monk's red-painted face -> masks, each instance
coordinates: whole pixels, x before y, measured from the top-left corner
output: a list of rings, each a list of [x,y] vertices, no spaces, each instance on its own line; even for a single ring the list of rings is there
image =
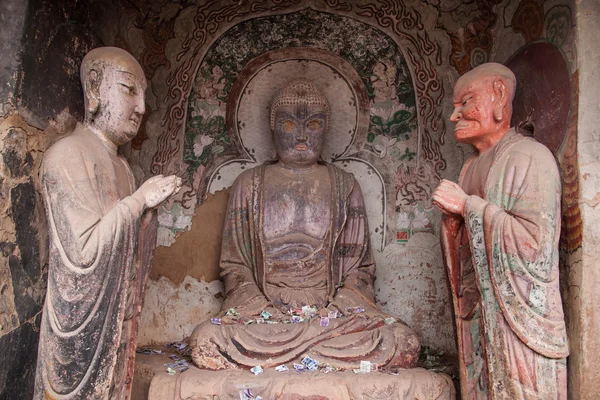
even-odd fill
[[[467,74],[460,78],[455,87],[453,99],[454,107],[454,111],[450,118],[451,121],[456,123],[454,130],[456,140],[460,142],[474,144],[496,129],[496,122],[494,118],[494,99],[493,80],[489,78],[472,79]]]
[[[324,106],[316,105],[296,104],[298,105],[282,105],[275,111],[274,130],[274,137],[276,150],[280,160],[285,164],[291,167],[305,167],[313,165],[317,162],[323,149],[325,132],[326,132],[326,111]]]

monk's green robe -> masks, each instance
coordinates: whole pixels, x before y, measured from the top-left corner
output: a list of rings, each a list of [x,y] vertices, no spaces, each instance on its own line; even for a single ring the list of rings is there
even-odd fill
[[[553,156],[546,147],[511,130],[493,149],[493,160],[483,188],[483,197],[470,195],[465,205],[464,220],[445,216],[442,226],[442,245],[452,290],[458,335],[463,399],[537,399],[541,400],[566,399],[566,367],[565,358],[568,354],[568,344],[559,287],[558,250],[561,190],[559,173]],[[459,185],[465,187],[464,176],[475,156],[463,166]],[[468,277],[470,269],[474,274],[474,288],[468,288]]]

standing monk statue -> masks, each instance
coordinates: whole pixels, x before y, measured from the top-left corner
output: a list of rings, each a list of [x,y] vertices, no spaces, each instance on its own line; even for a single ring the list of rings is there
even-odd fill
[[[275,162],[244,171],[233,184],[227,210],[220,261],[221,275],[225,285],[225,300],[220,317],[199,325],[191,336],[192,358],[200,368],[210,369],[249,368],[259,365],[266,368],[289,362],[300,362],[306,356],[334,368],[345,369],[359,369],[361,361],[369,361],[381,367],[406,368],[416,365],[420,342],[411,329],[383,313],[376,305],[374,290],[375,268],[371,250],[365,207],[361,189],[354,176],[332,165],[319,161],[329,123],[329,104],[313,82],[300,80],[287,85],[272,101],[270,122],[278,158]]]
[[[507,68],[497,63],[486,63],[460,77],[454,89],[454,111],[450,120],[456,123],[454,131],[457,141],[474,145],[476,152],[463,166],[458,184],[443,179],[433,195],[433,202],[445,214],[442,223],[442,245],[453,296],[458,338],[462,399],[480,399],[543,400],[566,399],[566,358],[569,352],[559,286],[558,251],[561,189],[559,173],[554,157],[546,147],[532,139],[518,134],[510,125],[516,82],[515,75]]]
[[[141,305],[141,295],[154,245],[156,224],[149,223],[154,215],[144,210],[155,207],[180,189],[181,180],[175,176],[150,178],[135,191],[134,178],[126,160],[118,152],[118,147],[132,140],[139,128],[145,109],[144,94],[146,87],[145,76],[138,62],[127,52],[117,48],[105,47],[92,50],[84,57],[80,72],[85,98],[85,123],[77,125],[73,133],[54,144],[45,154],[41,172],[43,192],[50,233],[50,257],[47,294],[44,307],[40,336],[35,393],[34,399],[129,399],[138,316]]]

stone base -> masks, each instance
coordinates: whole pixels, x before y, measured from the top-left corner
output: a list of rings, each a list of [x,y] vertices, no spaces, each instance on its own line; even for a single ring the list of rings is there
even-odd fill
[[[323,400],[401,399],[412,400],[455,400],[456,394],[452,380],[446,375],[432,372],[419,368],[403,370],[396,376],[380,372],[365,374],[356,374],[352,372],[332,372],[327,374],[320,372],[297,372],[293,369],[287,372],[278,372],[273,369],[266,369],[263,374],[256,376],[247,370],[206,371],[190,366],[189,370],[172,376],[167,373],[163,363],[172,361],[165,355],[154,355],[150,356],[138,355],[134,385],[134,394],[141,395],[147,388],[148,379],[151,378],[148,396],[149,400],[199,400],[203,399],[218,400],[240,399],[240,391],[250,389],[253,396],[261,396],[265,400],[298,400],[302,399]],[[154,370],[153,378],[149,370]]]

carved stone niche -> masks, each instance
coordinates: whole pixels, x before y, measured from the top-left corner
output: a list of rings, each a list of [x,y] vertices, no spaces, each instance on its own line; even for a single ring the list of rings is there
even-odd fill
[[[382,256],[386,241],[388,216],[393,215],[393,193],[389,193],[380,166],[360,156],[366,140],[369,123],[369,100],[364,83],[350,64],[335,54],[314,48],[286,48],[265,53],[249,63],[239,75],[227,99],[226,116],[228,135],[238,150],[238,156],[226,155],[205,170],[206,178],[195,191],[199,196],[229,187],[242,171],[261,164],[271,158],[273,148],[269,125],[269,106],[276,93],[290,81],[299,78],[306,78],[315,82],[329,100],[331,109],[331,121],[322,158],[355,175],[363,190],[369,223],[371,241],[379,269],[385,262]],[[266,368],[264,373],[256,375],[245,369],[232,369],[217,371],[202,370],[192,366],[184,373],[169,375],[164,372],[163,362],[171,362],[165,355],[140,356],[137,361],[159,366],[161,372],[155,374],[150,385],[148,399],[251,399],[260,396],[264,399],[415,399],[455,399],[455,391],[452,381],[448,376],[417,368],[387,373],[381,371],[359,374],[350,371],[325,373],[319,372],[298,372],[288,363],[289,372],[279,372],[272,368]]]

